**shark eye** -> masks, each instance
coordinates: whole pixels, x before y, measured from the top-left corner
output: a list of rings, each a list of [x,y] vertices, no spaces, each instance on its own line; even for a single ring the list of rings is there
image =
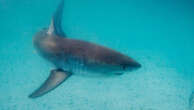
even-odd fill
[[[124,66],[123,64],[123,70],[127,69],[126,68],[125,64]]]

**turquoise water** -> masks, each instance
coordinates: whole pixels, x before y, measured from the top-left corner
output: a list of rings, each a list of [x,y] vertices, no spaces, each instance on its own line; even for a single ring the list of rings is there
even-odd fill
[[[66,0],[65,3],[63,23],[63,29],[70,38],[75,38],[93,42],[119,51],[130,56],[142,64],[142,68],[132,72],[129,72],[119,76],[101,77],[86,77],[77,75],[73,76],[67,81],[50,93],[42,97],[35,99],[28,98],[29,94],[43,83],[48,76],[50,71],[53,67],[38,56],[32,44],[32,39],[35,33],[44,27],[48,26],[50,22],[52,14],[56,8],[60,0],[0,0],[0,91],[0,110],[188,110],[189,106],[189,98],[194,88],[194,62],[194,16],[193,12],[194,2],[190,0],[175,1],[171,0],[150,0],[146,1],[142,0],[84,0]]]

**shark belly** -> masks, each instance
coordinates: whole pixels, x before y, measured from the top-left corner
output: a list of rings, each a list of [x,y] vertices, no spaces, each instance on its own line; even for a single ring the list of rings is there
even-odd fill
[[[60,68],[64,70],[70,71],[74,74],[86,74],[84,75],[89,74],[110,74],[119,72],[119,67],[113,65],[109,65],[102,62],[100,63],[96,61],[94,60],[96,59],[86,59],[86,60],[82,58],[68,55],[64,56],[62,57],[64,58],[59,58],[61,59],[59,61],[57,57],[57,59],[53,59],[55,60],[50,62],[53,63],[56,68]],[[62,60],[61,60],[62,59],[64,59]]]

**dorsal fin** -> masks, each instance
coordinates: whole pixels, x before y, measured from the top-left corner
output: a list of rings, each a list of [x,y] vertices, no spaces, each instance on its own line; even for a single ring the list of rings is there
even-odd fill
[[[52,34],[63,37],[67,37],[66,36],[62,29],[61,22],[62,24],[63,10],[64,4],[64,0],[61,0],[61,1],[58,6],[54,14],[53,15],[51,22],[51,23],[47,32],[48,34],[52,35]]]

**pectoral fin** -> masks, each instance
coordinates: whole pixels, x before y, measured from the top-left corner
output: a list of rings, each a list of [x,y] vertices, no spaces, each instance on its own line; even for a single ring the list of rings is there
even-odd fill
[[[56,70],[52,70],[49,76],[45,82],[35,91],[30,95],[29,96],[30,98],[34,98],[39,97],[49,92],[54,89],[67,79],[67,78],[71,76],[72,74],[71,72],[65,71],[61,69],[54,69]]]

